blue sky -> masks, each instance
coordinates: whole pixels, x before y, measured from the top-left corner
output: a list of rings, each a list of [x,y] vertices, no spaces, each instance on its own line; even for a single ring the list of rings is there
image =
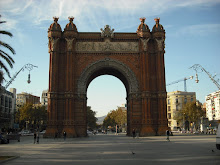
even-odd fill
[[[1,39],[10,44],[16,51],[14,58],[16,62],[11,72],[12,76],[22,67],[28,63],[38,66],[31,71],[31,83],[27,84],[28,71],[26,70],[20,73],[13,83],[8,88],[17,88],[17,93],[23,92],[27,92],[37,96],[41,96],[42,91],[48,88],[49,62],[48,44],[47,32],[48,28],[53,21],[53,16],[59,16],[59,23],[63,30],[68,21],[68,16],[75,16],[74,22],[77,27],[79,32],[100,32],[100,28],[103,28],[107,24],[114,28],[116,32],[136,32],[137,28],[140,23],[139,18],[146,17],[146,23],[151,30],[155,23],[153,18],[160,17],[162,26],[163,25],[166,32],[165,51],[166,82],[168,83],[191,76],[195,76],[195,71],[188,68],[195,64],[199,64],[205,68],[209,73],[213,75],[217,74],[215,79],[220,78],[220,58],[219,54],[220,50],[220,0],[135,0],[119,0],[115,1],[109,0],[52,0],[48,1],[38,0],[0,0],[0,9],[1,19],[8,22],[0,27],[3,29],[12,32],[14,36],[13,38],[1,36]],[[126,102],[126,93],[125,88],[121,81],[112,76],[100,76],[92,81],[89,86],[87,95],[88,99],[88,105],[92,106],[93,110],[97,111],[97,116],[105,115],[109,111]],[[198,73],[200,82],[195,84],[195,79],[187,81],[187,91],[192,92],[196,92],[196,96],[199,101],[203,103],[206,95],[218,90],[218,89],[205,73],[201,71]],[[184,91],[184,81],[167,87],[167,92],[178,90]],[[10,78],[6,77],[7,81]]]

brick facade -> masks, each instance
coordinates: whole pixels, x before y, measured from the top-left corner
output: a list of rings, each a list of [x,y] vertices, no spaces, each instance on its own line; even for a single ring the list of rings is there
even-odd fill
[[[140,18],[141,22],[136,33],[115,33],[107,24],[104,29],[101,29],[101,33],[85,32],[78,32],[76,26],[73,22],[73,18],[69,17],[70,21],[62,32],[60,26],[57,22],[59,18],[54,18],[54,22],[48,30],[50,60],[49,77],[48,108],[48,124],[45,137],[54,137],[55,133],[62,135],[62,131],[66,131],[68,137],[81,137],[87,135],[86,111],[87,101],[86,92],[89,84],[94,78],[105,74],[112,75],[120,79],[125,85],[127,93],[127,106],[128,118],[127,122],[128,127],[127,132],[129,136],[134,128],[141,136],[154,135],[163,135],[167,129],[166,102],[165,74],[164,59],[164,48],[165,32],[162,25],[159,22],[159,18],[155,19],[156,23],[151,32],[148,27],[144,22],[146,18]]]

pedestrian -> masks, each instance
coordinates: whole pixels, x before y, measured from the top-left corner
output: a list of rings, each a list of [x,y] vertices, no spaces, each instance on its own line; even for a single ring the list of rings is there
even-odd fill
[[[56,132],[55,131],[55,135],[54,139],[56,139],[58,137],[58,133]]]
[[[34,145],[36,142],[36,138],[37,134],[36,136],[36,131],[34,131]]]
[[[39,144],[39,130],[37,133],[37,144]]]
[[[63,134],[64,140],[66,140],[66,136],[67,134],[64,130]]]
[[[136,129],[133,129],[132,132],[133,138],[135,138],[135,133],[136,135],[135,130]]]
[[[169,137],[170,133],[170,132],[167,128],[166,133],[167,139],[166,140],[170,141]]]

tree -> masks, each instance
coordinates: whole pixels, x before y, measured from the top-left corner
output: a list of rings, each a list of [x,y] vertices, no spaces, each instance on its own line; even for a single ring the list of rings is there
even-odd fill
[[[113,110],[109,113],[107,115],[103,122],[103,125],[106,129],[108,126],[115,127],[117,124],[120,127],[126,126],[125,125],[127,122],[127,112],[122,110],[121,108],[116,109],[118,110]]]
[[[192,102],[190,103],[186,103],[183,107],[183,109],[179,111],[174,115],[174,119],[178,121],[177,122],[181,123],[183,126],[187,121],[189,124],[194,123],[195,127],[198,128],[199,121],[201,117],[205,115],[204,111],[202,110],[201,105],[197,105],[196,102]]]
[[[116,124],[115,119],[113,113],[114,115],[114,110],[112,111],[109,113],[108,113],[103,122],[103,127],[108,128],[108,126],[114,127]]]
[[[0,55],[1,59],[3,59],[5,60],[10,67],[11,68],[13,68],[14,61],[10,55],[4,51],[0,49]],[[2,70],[3,68],[4,70],[10,78],[10,74],[9,71],[7,67],[2,60],[0,60],[0,84],[1,84],[4,78],[4,76]],[[15,51],[11,46],[6,43],[2,41],[0,41],[0,46],[2,46],[8,50],[13,54],[15,54]],[[0,34],[6,35],[11,37],[13,36],[12,33],[8,32],[9,31],[0,30]],[[6,21],[0,21],[0,24],[6,23]],[[1,14],[0,16],[1,18]]]
[[[96,127],[96,123],[98,119],[95,117],[96,113],[96,112],[92,110],[90,106],[87,106],[87,126],[91,129],[95,129]]]
[[[16,122],[20,124],[20,126],[24,128],[26,125],[26,123],[29,123],[29,127],[30,125],[32,129],[40,128],[45,125],[47,118],[47,112],[45,106],[35,106],[31,104],[25,104],[19,108],[17,113],[16,114]]]

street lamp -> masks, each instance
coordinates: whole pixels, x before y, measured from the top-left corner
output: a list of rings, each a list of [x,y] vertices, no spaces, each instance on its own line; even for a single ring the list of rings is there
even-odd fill
[[[27,69],[29,71],[28,78],[27,82],[30,83],[31,82],[30,79],[30,72],[34,67],[38,67],[33,65],[29,63],[27,64],[25,64],[13,77],[9,80],[5,86],[5,89],[7,89],[7,88],[14,80],[18,74],[22,71],[24,71],[24,69]]]

